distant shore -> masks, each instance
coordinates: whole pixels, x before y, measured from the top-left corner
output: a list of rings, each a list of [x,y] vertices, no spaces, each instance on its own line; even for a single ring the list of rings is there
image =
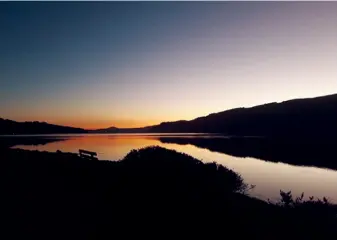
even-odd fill
[[[317,139],[303,138],[294,136],[290,138],[276,138],[253,136],[227,136],[220,134],[196,133],[143,133],[139,134],[123,133],[111,134],[98,133],[94,134],[54,134],[32,135],[26,135],[0,136],[0,146],[11,147],[17,145],[42,145],[54,142],[66,140],[68,137],[85,136],[110,135],[119,136],[155,136],[160,142],[165,143],[184,145],[189,144],[194,146],[212,151],[230,155],[237,157],[252,157],[267,161],[284,163],[302,166],[312,166],[337,170],[337,161],[335,161],[337,154],[335,147],[337,143],[337,139],[327,138],[315,138]]]

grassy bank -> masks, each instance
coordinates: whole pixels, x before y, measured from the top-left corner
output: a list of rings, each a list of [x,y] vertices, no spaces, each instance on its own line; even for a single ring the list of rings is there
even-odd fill
[[[252,238],[267,239],[282,239],[291,237],[320,239],[337,237],[336,207],[324,201],[316,201],[306,202],[300,199],[292,199],[290,194],[282,193],[282,202],[272,204],[244,195],[249,187],[238,174],[222,166],[212,163],[205,164],[188,155],[157,147],[151,147],[132,151],[120,161],[93,161],[80,159],[76,154],[66,153],[52,153],[14,149],[4,149],[1,153],[1,167],[4,179],[3,196],[4,201],[2,215],[6,220],[6,229],[14,236],[38,236],[49,239],[54,238],[91,239],[136,236],[153,236],[160,238],[172,234],[176,237],[186,234],[190,237],[204,233],[209,237],[214,234],[229,239],[245,236]]]

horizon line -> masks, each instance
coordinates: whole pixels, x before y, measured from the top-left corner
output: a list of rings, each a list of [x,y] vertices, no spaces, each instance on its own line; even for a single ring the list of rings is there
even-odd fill
[[[162,123],[168,123],[182,121],[192,121],[198,118],[205,117],[209,116],[209,115],[218,113],[228,111],[235,109],[246,108],[251,108],[264,105],[275,103],[281,103],[290,101],[295,100],[312,99],[337,95],[337,93],[332,93],[334,94],[322,95],[321,95],[313,97],[297,98],[289,99],[277,102],[277,101],[273,102],[269,102],[251,106],[249,107],[239,107],[227,109],[224,110],[219,112],[210,113],[206,115],[197,117],[194,118],[189,120],[183,119],[171,121],[161,121],[157,124],[149,125],[138,127],[118,127],[113,125],[113,124],[107,127],[91,128],[79,127],[69,124],[62,125],[51,122],[41,121],[36,120],[32,121],[18,121],[13,119],[9,119],[0,117],[0,120],[7,120],[21,123],[28,122],[36,122],[67,127],[77,128],[90,131],[95,130],[101,130],[110,128],[125,129],[139,129],[148,127],[158,125]]]

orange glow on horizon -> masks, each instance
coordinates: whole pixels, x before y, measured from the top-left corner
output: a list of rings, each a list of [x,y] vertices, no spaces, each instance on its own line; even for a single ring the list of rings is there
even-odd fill
[[[115,120],[109,121],[111,120],[85,121],[69,121],[63,120],[65,121],[60,121],[46,122],[60,125],[86,129],[87,130],[101,129],[113,127],[120,128],[137,128],[144,127],[152,125],[155,125],[160,123],[160,121],[153,121],[133,120]]]

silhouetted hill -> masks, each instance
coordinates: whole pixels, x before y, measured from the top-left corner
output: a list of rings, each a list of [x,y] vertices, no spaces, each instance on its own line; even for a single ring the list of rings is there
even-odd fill
[[[36,122],[38,121],[30,122],[18,122],[10,120],[2,119],[0,117],[0,135],[24,134],[44,134],[65,133],[86,133],[87,131],[83,129],[64,126],[55,125],[53,124],[49,124],[45,122]]]
[[[93,130],[87,131],[90,133],[144,133],[149,132],[149,127],[137,128],[124,128],[108,127],[110,128],[100,129]]]
[[[164,122],[158,125],[143,127],[145,128],[121,128],[111,127],[106,129],[88,130],[77,128],[59,126],[41,122],[25,122],[21,123],[8,120],[0,119],[0,134],[35,134],[58,133],[84,133],[88,132],[93,133],[219,133],[234,136],[254,136],[277,137],[293,137],[293,136],[305,138],[310,137],[311,139],[320,137],[329,138],[337,138],[337,94],[320,97],[285,101],[280,103],[270,103],[249,108],[237,108],[217,113],[187,121]]]
[[[238,108],[212,114],[189,121],[165,122],[149,128],[149,132],[170,132],[221,133],[233,136],[257,136],[280,137],[290,137],[294,136],[309,137],[336,137],[337,133],[337,94],[314,98],[291,100],[279,103],[271,103],[248,108]]]
[[[88,132],[91,133],[117,133],[119,129],[115,127],[111,127],[102,129],[89,130]]]

